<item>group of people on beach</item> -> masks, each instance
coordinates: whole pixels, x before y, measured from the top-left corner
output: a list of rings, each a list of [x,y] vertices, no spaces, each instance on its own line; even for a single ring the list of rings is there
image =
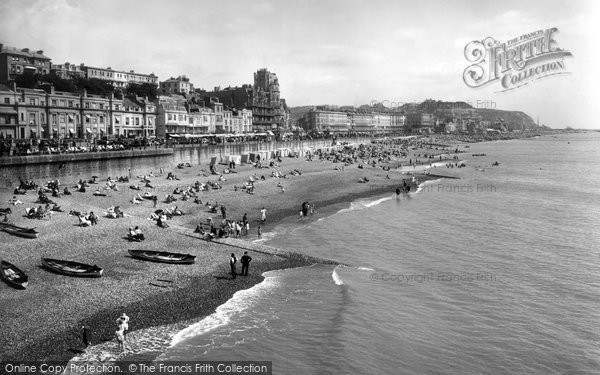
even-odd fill
[[[127,313],[122,313],[122,315],[116,320],[117,328],[115,332],[115,336],[118,346],[118,348],[121,352],[124,351],[124,344],[126,340],[126,336],[129,329],[129,325],[130,317],[125,314]],[[89,338],[89,328],[84,324],[81,328],[82,340],[86,348],[92,344]]]
[[[243,256],[241,257],[240,262],[242,265],[241,271],[240,275],[244,276],[248,276],[248,270],[250,262],[253,259],[248,255],[247,251],[245,251]],[[232,279],[235,279],[237,275],[236,267],[237,259],[234,253],[231,253],[230,264],[230,269],[232,277]]]

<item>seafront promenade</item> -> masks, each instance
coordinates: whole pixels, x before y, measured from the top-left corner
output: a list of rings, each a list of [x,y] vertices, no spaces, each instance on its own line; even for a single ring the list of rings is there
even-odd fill
[[[116,151],[106,151],[36,155],[0,157],[0,188],[16,187],[19,183],[19,178],[43,182],[54,179],[69,180],[75,180],[81,178],[88,178],[93,175],[125,176],[131,174],[141,173],[156,166],[161,166],[166,169],[174,167],[180,163],[190,163],[194,165],[225,162],[231,155],[240,159],[245,155],[246,162],[257,156],[269,159],[278,153],[297,152],[302,156],[306,150],[322,149],[331,147],[334,142],[330,139],[317,139],[315,140],[300,140],[280,142],[253,142],[227,143],[216,145],[192,144],[176,144],[165,147],[152,146]],[[361,143],[368,142],[368,138],[347,138],[343,142],[354,143]]]

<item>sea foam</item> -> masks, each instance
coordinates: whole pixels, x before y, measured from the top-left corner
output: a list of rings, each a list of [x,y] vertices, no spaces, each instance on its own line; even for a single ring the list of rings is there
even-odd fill
[[[249,289],[237,291],[232,298],[225,303],[219,306],[213,314],[190,326],[180,331],[174,335],[170,345],[173,346],[189,338],[204,334],[229,323],[236,314],[248,308],[262,295],[271,288],[276,287],[278,280],[276,276],[265,276],[265,280]]]

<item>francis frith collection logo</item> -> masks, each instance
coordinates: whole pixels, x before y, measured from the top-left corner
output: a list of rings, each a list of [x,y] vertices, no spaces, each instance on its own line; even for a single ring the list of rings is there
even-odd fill
[[[555,38],[558,28],[550,28],[545,30],[538,30],[512,39],[502,43],[490,36],[480,41],[472,41],[465,47],[464,54],[466,59],[473,64],[466,68],[463,74],[463,79],[466,85],[473,88],[481,87],[498,81],[502,91],[512,90],[526,85],[540,78],[567,73],[564,59],[573,55],[569,51],[559,48]]]

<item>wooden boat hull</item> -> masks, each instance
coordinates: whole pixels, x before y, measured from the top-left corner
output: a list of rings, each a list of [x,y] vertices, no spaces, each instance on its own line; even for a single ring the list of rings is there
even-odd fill
[[[0,223],[0,230],[13,235],[22,237],[27,238],[34,239],[39,236],[39,232],[33,228],[26,228],[17,226],[10,224],[4,223]]]
[[[165,263],[174,264],[191,264],[195,263],[195,259],[196,257],[189,254],[185,254],[166,252],[146,250],[128,250],[129,254],[134,258],[149,261]]]
[[[84,277],[97,278],[102,276],[103,269],[95,265],[90,265],[77,262],[61,260],[46,258],[42,258],[42,265],[51,271],[60,274],[69,276],[80,277]]]
[[[28,276],[22,271],[18,268],[12,264],[6,261],[0,261],[0,277],[8,284],[16,288],[21,289],[25,289],[28,284]]]

